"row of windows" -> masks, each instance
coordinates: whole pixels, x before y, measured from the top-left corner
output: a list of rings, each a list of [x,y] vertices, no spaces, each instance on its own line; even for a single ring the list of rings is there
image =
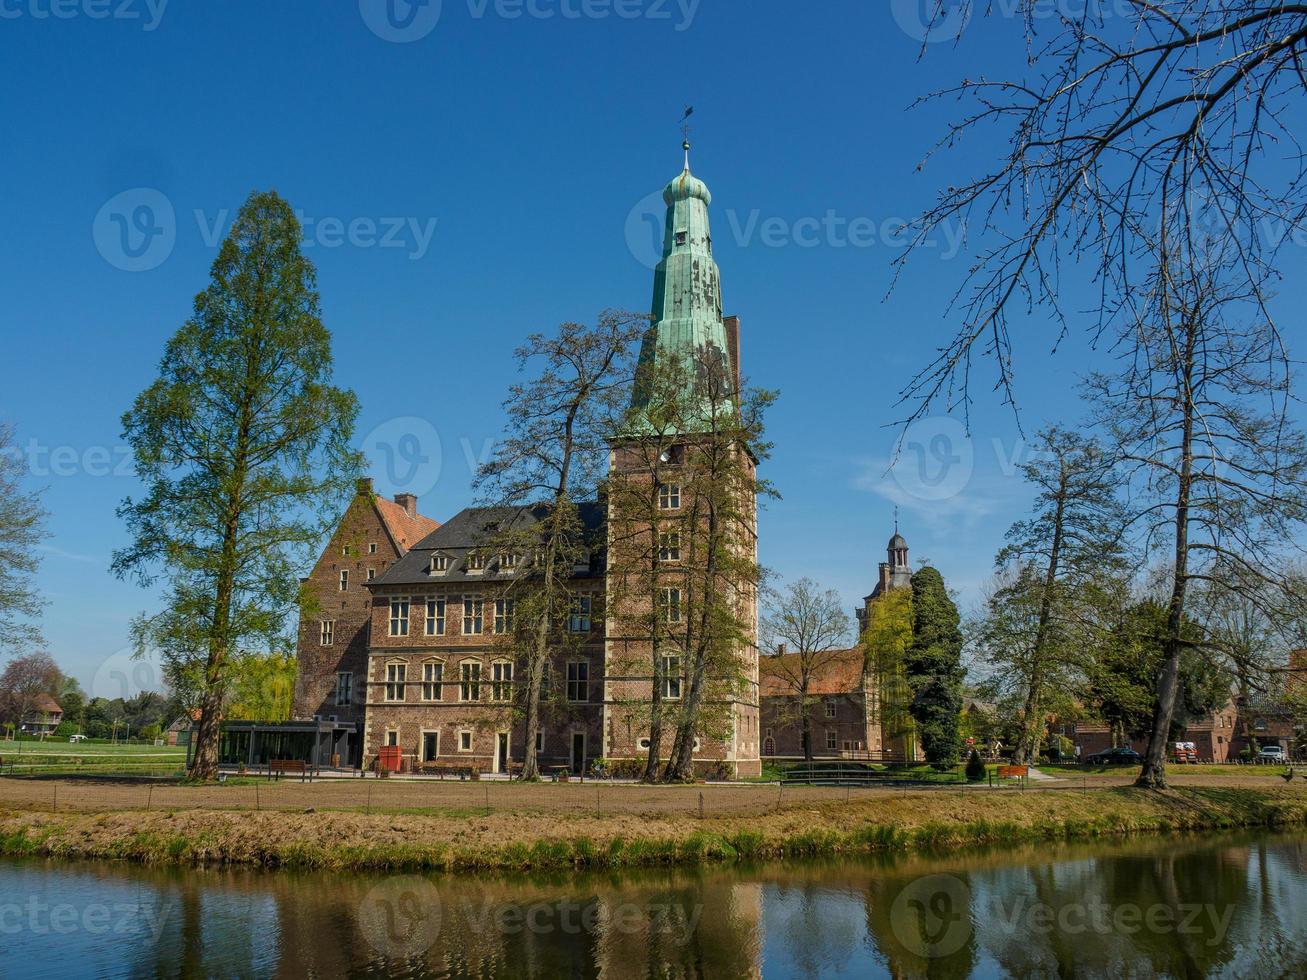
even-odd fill
[[[483,688],[488,688],[490,702],[506,703],[513,700],[514,663],[502,660],[491,663],[488,683],[483,678],[483,665],[478,661],[465,661],[459,664],[458,680],[448,682],[457,687],[459,702],[476,702],[482,700]],[[435,702],[444,700],[445,664],[441,661],[428,661],[421,664],[420,697],[422,701]],[[590,701],[589,662],[573,661],[566,664],[566,697],[569,702],[582,703]],[[408,665],[404,663],[386,664],[384,699],[388,702],[407,702],[408,678]],[[337,705],[349,704],[352,685],[352,674],[338,674]],[[676,689],[678,698],[680,689],[678,677]],[[546,675],[545,687],[550,683]],[[347,699],[342,701],[342,690]]]
[[[440,732],[425,730],[421,732],[421,747],[420,761],[427,762],[436,760],[440,754]],[[468,753],[473,751],[473,730],[464,729],[457,732],[457,752]],[[399,745],[399,730],[391,729],[386,731],[385,744],[392,747]],[[545,744],[543,732],[536,732],[536,752],[543,753]]]
[[[395,597],[390,600],[388,635],[392,637],[404,637],[410,635],[411,599],[407,597]],[[447,600],[443,598],[426,599],[423,626],[425,636],[446,636],[447,618]],[[461,623],[462,635],[482,635],[485,626],[484,600],[474,597],[464,597]],[[592,600],[588,597],[580,597],[575,601],[573,613],[568,617],[568,631],[575,633],[589,633],[592,628]],[[500,635],[511,633],[514,626],[515,604],[513,599],[498,599],[494,601],[493,632]],[[322,620],[320,624],[320,644],[326,646],[334,645],[335,620]]]

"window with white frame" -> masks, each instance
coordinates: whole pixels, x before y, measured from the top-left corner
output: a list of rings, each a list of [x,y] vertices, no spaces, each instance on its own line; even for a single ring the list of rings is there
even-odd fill
[[[390,602],[389,635],[393,637],[407,636],[409,632],[410,598],[406,597],[391,597]]]
[[[666,623],[679,623],[681,619],[681,590],[677,588],[661,588],[661,606],[662,620]]]
[[[400,702],[405,701],[406,664],[402,663],[387,664],[386,671],[385,700],[389,702]]]
[[[320,644],[324,646],[329,646],[334,644],[334,633],[335,621],[329,620],[325,620],[320,622]]]
[[[422,690],[422,701],[437,701],[442,700],[443,662],[435,661],[428,661],[423,663]]]
[[[512,700],[513,663],[506,661],[497,661],[492,664],[491,700],[498,702],[507,702]]]
[[[352,704],[352,678],[353,676],[351,672],[338,672],[335,696],[335,704],[338,706],[348,706]]]
[[[470,552],[467,559],[466,566],[469,571],[482,571],[485,567],[485,556],[478,552]]]
[[[460,700],[469,702],[481,700],[481,662],[467,661],[460,664]]]
[[[471,752],[473,747],[473,733],[468,730],[461,730],[458,734],[460,752]]]
[[[659,533],[659,560],[663,562],[675,562],[680,560],[680,533],[676,531]]]
[[[585,661],[572,661],[567,664],[567,701],[572,702],[587,702],[589,698],[589,663]]]
[[[429,570],[430,573],[443,573],[448,571],[450,560],[448,556],[443,554],[436,554],[431,558]]]
[[[441,636],[445,634],[446,622],[446,600],[443,596],[426,599],[425,608],[425,634],[429,636]]]
[[[483,600],[477,597],[465,597],[463,603],[462,631],[463,635],[480,635],[483,631],[483,610],[484,604]]]
[[[369,554],[377,554],[377,545],[374,541],[369,544]]]
[[[833,750],[837,749],[837,733],[833,730],[826,730],[826,748],[829,750]]]
[[[501,635],[509,633],[513,630],[514,610],[514,600],[510,599],[495,599],[494,632]]]
[[[682,691],[681,658],[677,656],[663,656],[662,661],[663,683],[663,698],[670,700],[676,700],[681,698]]]
[[[592,627],[592,598],[588,596],[579,596],[574,599],[568,625],[569,631],[575,633],[589,633]]]
[[[339,591],[343,592],[348,590],[349,582],[349,571],[346,569],[341,569],[339,576]]]
[[[681,488],[679,484],[664,483],[659,485],[658,504],[659,508],[667,510],[681,508]]]
[[[824,702],[825,716],[828,718],[835,718],[837,713],[836,702],[832,699],[827,698]]]
[[[367,570],[366,578],[368,582],[375,580],[376,569],[370,566]]]
[[[500,556],[499,561],[501,569],[509,570],[517,568],[519,559],[519,555],[512,553],[505,553]]]

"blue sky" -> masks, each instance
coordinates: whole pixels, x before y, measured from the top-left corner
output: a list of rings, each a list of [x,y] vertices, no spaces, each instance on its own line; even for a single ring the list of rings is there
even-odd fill
[[[850,607],[873,586],[898,503],[914,562],[929,557],[968,603],[977,596],[1005,530],[1029,499],[1012,466],[1023,454],[1017,426],[980,372],[970,441],[955,420],[927,419],[896,471],[888,474],[901,384],[954,330],[945,302],[967,269],[959,227],[919,256],[887,297],[901,240],[895,230],[956,176],[990,164],[1002,147],[971,146],[916,170],[953,106],[907,110],[917,95],[968,75],[1023,71],[1022,26],[1004,15],[968,24],[955,43],[920,45],[911,3],[844,0],[798,6],[778,0],[450,0],[413,9],[400,0],[231,0],[213,3],[112,0],[3,0],[0,4],[0,127],[5,147],[0,159],[0,322],[6,363],[0,417],[12,422],[53,517],[39,585],[51,603],[43,624],[52,653],[94,693],[115,694],[123,673],[151,680],[125,658],[127,624],[154,596],[107,573],[109,555],[127,540],[113,510],[136,487],[120,436],[119,416],[152,377],[164,343],[188,314],[231,216],[252,189],[275,188],[305,215],[308,253],[318,265],[325,323],[334,332],[337,378],[361,396],[360,442],[374,456],[381,489],[419,492],[422,512],[443,520],[471,502],[470,470],[500,430],[502,394],[515,372],[510,353],[525,334],[612,308],[648,309],[656,193],[679,169],[681,107],[695,104],[694,169],[712,188],[714,237],[728,311],[742,316],[745,373],[782,393],[770,423],[777,450],[766,471],[784,496],[761,515],[762,559],[785,579],[809,575],[843,593]],[[1079,417],[1074,380],[1096,356],[1076,337],[1051,358],[1052,333],[1037,319],[1024,324],[1017,380],[1026,429]]]

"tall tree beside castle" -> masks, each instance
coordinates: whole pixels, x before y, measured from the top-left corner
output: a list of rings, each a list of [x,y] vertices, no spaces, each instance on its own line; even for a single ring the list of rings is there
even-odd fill
[[[13,648],[39,641],[40,632],[31,621],[40,611],[42,602],[33,585],[34,574],[39,564],[37,546],[45,536],[44,523],[47,516],[37,492],[23,487],[22,482],[27,472],[22,456],[13,444],[14,431],[11,425],[0,422],[0,649]]]
[[[161,577],[165,585],[163,610],[137,619],[132,629],[137,647],[157,646],[167,664],[196,664],[201,705],[191,769],[195,779],[216,777],[219,733],[233,656],[252,650],[281,650],[287,645],[286,628],[299,600],[298,559],[320,542],[325,522],[353,489],[362,461],[350,445],[359,404],[352,392],[332,386],[331,336],[320,320],[315,269],[300,251],[301,229],[289,205],[273,192],[255,192],[243,205],[212,266],[210,285],[196,297],[193,315],[167,343],[156,380],[123,416],[124,432],[146,491],[143,497],[125,500],[118,512],[132,533],[132,544],[113,555],[114,573],[148,584]]]
[[[479,473],[479,483],[496,506],[543,506],[539,522],[504,522],[485,538],[488,553],[532,556],[527,569],[502,584],[503,601],[512,602],[514,624],[506,642],[517,649],[527,680],[517,688],[517,702],[528,732],[541,731],[541,697],[551,653],[578,641],[565,627],[580,596],[571,586],[571,571],[601,542],[585,540],[578,504],[594,498],[608,465],[607,439],[629,393],[633,373],[630,352],[647,325],[647,317],[607,310],[594,327],[565,323],[555,336],[534,335],[516,354],[521,368],[538,365],[539,373],[528,383],[514,385],[507,401],[508,429],[493,458]],[[521,779],[536,780],[540,774],[535,739],[526,739]]]
[[[1030,460],[1021,467],[1024,478],[1037,489],[1033,515],[1009,528],[1006,543],[995,562],[1008,575],[987,601],[987,612],[977,631],[978,646],[994,672],[992,679],[1000,694],[1015,701],[1019,728],[1013,760],[1022,763],[1038,758],[1046,703],[1051,691],[1069,691],[1075,678],[1071,673],[1078,660],[1077,651],[1085,648],[1083,625],[1094,618],[1076,610],[1091,603],[1105,578],[1125,570],[1119,547],[1125,519],[1117,499],[1111,461],[1095,441],[1055,426],[1040,432]]]
[[[925,567],[912,575],[912,642],[904,657],[904,674],[912,693],[911,712],[927,761],[941,768],[955,766],[960,760],[959,721],[962,705],[962,689],[963,670],[961,664],[962,638],[959,613],[948,593],[941,575],[935,568]]]

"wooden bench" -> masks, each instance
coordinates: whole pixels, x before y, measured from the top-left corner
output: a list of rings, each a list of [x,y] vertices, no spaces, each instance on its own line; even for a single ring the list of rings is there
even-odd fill
[[[991,777],[990,782],[993,786],[995,779],[1001,780],[1006,779],[1017,779],[1022,781],[1023,785],[1028,780],[1029,772],[1029,767],[1025,765],[1001,765],[991,772]]]
[[[312,781],[314,771],[302,760],[270,760],[267,765],[267,774],[270,779],[280,779],[282,774],[299,774],[302,783],[306,780]]]
[[[480,764],[465,762],[438,762],[430,761],[417,766],[419,772],[424,775],[433,775],[443,780],[447,775],[451,777],[456,776],[460,779],[480,779],[482,768]]]

